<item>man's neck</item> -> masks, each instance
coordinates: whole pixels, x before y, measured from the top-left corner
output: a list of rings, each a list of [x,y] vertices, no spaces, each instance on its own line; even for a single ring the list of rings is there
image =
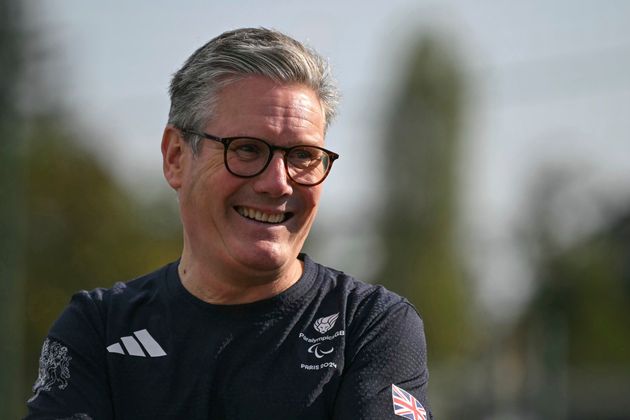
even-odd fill
[[[234,275],[235,270],[223,270],[210,263],[201,262],[184,252],[180,261],[178,272],[183,286],[193,295],[201,300],[211,304],[228,305],[250,303],[272,297],[281,293],[297,282],[303,273],[303,262],[297,258],[286,267],[273,272],[263,274],[253,271],[249,273],[245,272],[239,275]]]

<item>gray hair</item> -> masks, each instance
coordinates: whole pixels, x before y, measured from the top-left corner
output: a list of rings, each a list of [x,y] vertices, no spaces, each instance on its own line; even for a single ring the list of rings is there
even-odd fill
[[[225,32],[211,40],[192,54],[184,64],[173,76],[170,87],[171,104],[168,123],[180,128],[201,131],[213,116],[221,89],[230,84],[251,75],[259,75],[267,77],[279,83],[299,83],[310,87],[318,96],[324,112],[326,130],[335,116],[339,95],[328,64],[317,52],[288,36],[277,31],[264,28],[243,28]],[[186,136],[194,152],[198,152],[200,138]]]

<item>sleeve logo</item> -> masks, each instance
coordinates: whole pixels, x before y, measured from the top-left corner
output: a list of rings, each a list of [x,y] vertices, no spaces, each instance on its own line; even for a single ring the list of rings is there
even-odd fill
[[[70,377],[69,365],[72,358],[68,355],[68,348],[55,341],[51,340],[47,338],[44,342],[40,358],[38,377],[33,387],[34,396],[28,402],[35,400],[42,391],[51,391],[55,386],[63,391],[68,385],[68,380]]]
[[[411,420],[427,420],[426,412],[423,406],[408,392],[392,384],[392,397],[394,413],[396,415]]]
[[[315,321],[313,325],[314,329],[320,333],[323,334],[327,332],[332,329],[337,319],[338,319],[339,313],[320,318]]]

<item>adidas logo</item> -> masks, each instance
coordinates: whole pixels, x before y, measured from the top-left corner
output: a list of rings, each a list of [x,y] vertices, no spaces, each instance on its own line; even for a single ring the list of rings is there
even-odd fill
[[[165,356],[166,353],[153,337],[149,333],[146,329],[133,332],[134,336],[126,336],[120,337],[126,353],[120,343],[115,343],[107,347],[107,351],[111,353],[126,354],[133,356],[147,357],[142,347],[143,347],[149,357],[158,357]]]

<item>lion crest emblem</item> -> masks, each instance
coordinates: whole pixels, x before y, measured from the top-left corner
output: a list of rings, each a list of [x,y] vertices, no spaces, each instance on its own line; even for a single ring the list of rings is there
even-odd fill
[[[67,387],[70,376],[69,366],[72,358],[68,355],[68,348],[55,341],[48,338],[44,342],[40,358],[38,378],[33,386],[34,395],[29,402],[37,398],[42,391],[49,391],[56,387],[63,390]]]
[[[338,319],[339,313],[338,313],[317,319],[313,325],[316,331],[318,331],[321,335],[332,329],[337,319]]]

